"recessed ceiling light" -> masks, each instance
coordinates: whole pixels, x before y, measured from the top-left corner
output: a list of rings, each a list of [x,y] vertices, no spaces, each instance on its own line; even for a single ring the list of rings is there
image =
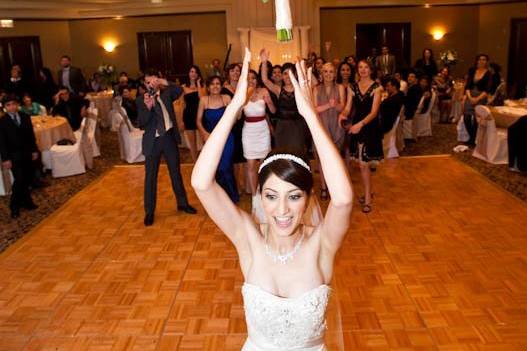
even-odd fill
[[[427,3],[423,6],[426,8],[431,8],[431,5]]]
[[[3,28],[13,28],[14,26],[14,21],[11,19],[1,19],[0,22],[0,27]]]
[[[113,18],[116,20],[122,20],[123,18],[123,16],[117,16]]]
[[[159,4],[162,3],[163,0],[151,0],[151,3],[155,4]]]

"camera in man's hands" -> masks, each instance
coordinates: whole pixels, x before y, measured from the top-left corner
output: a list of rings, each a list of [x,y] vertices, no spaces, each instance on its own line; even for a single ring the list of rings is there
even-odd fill
[[[156,95],[156,90],[152,87],[148,86],[147,88],[147,92],[151,97],[152,95],[152,97]]]

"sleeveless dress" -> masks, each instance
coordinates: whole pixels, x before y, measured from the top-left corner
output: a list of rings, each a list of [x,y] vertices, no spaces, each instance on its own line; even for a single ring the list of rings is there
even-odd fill
[[[235,178],[233,164],[234,142],[234,137],[231,131],[228,137],[216,172],[216,181],[226,192],[232,201],[236,204],[240,200]],[[211,133],[220,120],[224,113],[226,107],[224,106],[214,109],[205,109],[203,117],[203,125],[206,131]]]
[[[200,100],[199,94],[196,90],[195,92],[188,93],[184,95],[185,107],[183,114],[183,118],[185,130],[197,130],[197,126],[196,122],[197,118],[197,114]]]
[[[242,290],[247,328],[248,332],[248,337],[241,351],[321,351],[326,350],[324,343],[324,336],[326,328],[325,314],[331,291],[330,286],[322,285],[294,298],[283,298],[270,293],[253,284],[244,283]]]
[[[288,149],[306,154],[308,149],[309,139],[309,133],[307,125],[303,118],[299,113],[296,104],[294,92],[289,92],[284,89],[281,89],[278,99],[277,114],[277,121],[275,131],[275,143],[277,148],[283,148]]]
[[[242,140],[242,131],[244,123],[243,115],[235,124],[233,127],[232,132],[234,139],[233,159],[233,163],[242,163],[246,162],[244,156]],[[228,88],[222,87],[220,94],[227,95],[232,99],[234,95]]]
[[[262,99],[255,101],[250,101],[245,105],[244,110],[245,120],[242,132],[242,137],[244,157],[247,159],[254,160],[265,158],[271,149],[271,139],[270,132],[266,117],[266,102]]]
[[[339,151],[341,151],[343,147],[345,140],[345,131],[340,125],[338,121],[339,112],[335,108],[331,108],[323,112],[319,113],[320,118],[323,124],[336,146]],[[320,85],[316,88],[317,90],[317,104],[318,106],[327,104],[331,98],[338,102],[339,100],[339,93],[337,85],[333,85],[330,90],[330,95],[327,94],[326,89],[324,85]]]
[[[382,139],[383,135],[379,116],[377,116],[371,121],[362,127],[361,131],[357,134],[350,134],[350,151],[352,158],[364,162],[376,162],[382,160],[384,156]],[[353,99],[353,104],[355,107],[355,112],[352,118],[352,123],[355,124],[364,119],[371,111],[374,98],[374,91],[379,85],[374,82],[362,96],[358,84],[354,83],[351,88],[354,94]]]

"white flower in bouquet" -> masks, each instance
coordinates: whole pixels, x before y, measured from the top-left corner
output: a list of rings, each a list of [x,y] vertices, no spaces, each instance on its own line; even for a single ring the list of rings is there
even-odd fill
[[[100,65],[98,68],[98,72],[103,73],[104,73],[104,66]]]
[[[277,37],[278,41],[283,42],[292,41],[292,30],[293,26],[291,13],[290,2],[289,0],[275,0],[276,16],[276,23]],[[263,3],[266,3],[270,0],[262,0]]]
[[[108,66],[108,71],[109,73],[113,73],[114,71],[114,67],[111,65]]]

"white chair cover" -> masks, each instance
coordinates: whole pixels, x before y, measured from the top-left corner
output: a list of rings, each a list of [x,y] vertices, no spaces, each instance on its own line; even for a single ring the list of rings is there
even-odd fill
[[[431,114],[436,102],[436,98],[437,96],[435,92],[432,92],[431,100],[430,100],[428,108],[426,111],[422,112],[422,108],[424,103],[424,97],[422,97],[420,102],[416,113],[413,119],[415,124],[416,132],[416,137],[428,136],[432,136],[432,118]]]
[[[4,196],[9,195],[11,191],[11,187],[14,181],[12,174],[13,173],[9,170],[4,169],[0,167],[0,196]],[[0,158],[0,166],[1,164],[2,160]]]
[[[492,117],[490,109],[486,106],[482,105],[478,105],[475,109],[477,119],[479,124],[476,139],[476,146],[473,153],[474,157],[481,159],[493,164],[508,164],[508,154],[507,131],[506,129],[496,128],[495,121]]]
[[[74,145],[53,145],[50,150],[52,174],[54,178],[71,176],[84,173],[86,172],[85,161],[81,146],[84,137],[84,133],[83,133],[86,123],[84,118],[79,129],[80,132],[80,136]]]
[[[144,156],[142,153],[142,140],[144,131],[135,129],[131,132],[129,128],[121,116],[121,121],[119,129],[119,143],[121,158],[128,163],[134,163],[141,162],[145,160]]]
[[[457,100],[453,100],[452,102],[452,106],[450,114],[450,118],[455,122],[457,122],[462,119],[463,114],[463,110],[462,101]]]
[[[86,132],[87,142],[90,146],[92,150],[93,154],[93,157],[98,157],[102,154],[100,154],[100,150],[96,141],[95,134],[97,126],[97,122],[96,115],[95,115],[91,118],[87,118],[86,127]]]
[[[456,130],[457,128],[457,140],[460,142],[468,142],[470,139],[470,135],[469,135],[465,125],[464,120],[461,116],[457,122]]]
[[[398,158],[399,154],[397,144],[397,135],[401,118],[404,112],[404,105],[400,111],[399,115],[396,120],[392,128],[389,132],[384,135],[383,142],[384,155],[386,159],[394,158]]]

